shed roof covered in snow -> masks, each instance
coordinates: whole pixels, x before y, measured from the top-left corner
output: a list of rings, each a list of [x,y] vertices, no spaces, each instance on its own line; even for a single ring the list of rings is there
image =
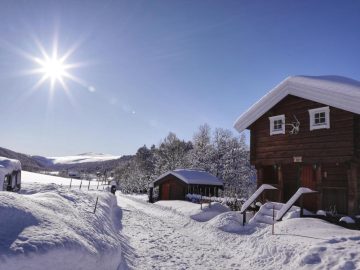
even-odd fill
[[[349,78],[338,76],[292,76],[287,78],[259,100],[245,112],[235,121],[234,126],[237,131],[242,132],[285,97],[291,95],[310,100],[358,114],[360,114],[360,82]]]
[[[0,157],[0,179],[2,179],[6,176],[5,175],[12,173],[12,171],[16,171],[21,170],[21,165],[20,161],[13,159],[6,158],[4,157]]]
[[[181,180],[187,184],[204,185],[223,186],[223,181],[211,174],[204,171],[192,169],[175,169],[177,170],[170,171],[161,175],[154,181],[154,185],[156,185],[160,183],[163,179],[170,175],[172,175]]]

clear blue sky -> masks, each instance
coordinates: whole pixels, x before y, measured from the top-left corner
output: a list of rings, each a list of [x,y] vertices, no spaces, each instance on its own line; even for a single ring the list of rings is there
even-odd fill
[[[360,1],[319,1],[315,0],[289,1],[166,1],[99,1],[0,1],[0,90],[1,146],[26,153],[52,156],[72,154],[91,151],[115,154],[131,154],[144,144],[156,144],[172,130],[182,139],[190,139],[198,126],[206,122],[211,126],[232,129],[233,123],[239,115],[273,87],[289,75],[315,75],[336,74],[360,80]],[[23,51],[35,56],[42,57],[34,41],[39,40],[47,51],[51,51],[54,33],[58,33],[58,43],[60,54],[64,53],[74,44],[80,44],[67,62],[86,62],[70,72],[84,81],[84,85],[67,81],[73,99],[72,103],[58,83],[51,102],[48,82],[29,94],[29,90],[40,78],[41,74],[23,75],[25,70],[36,68],[36,64],[18,52]],[[86,85],[94,87],[96,91],[91,92]]]

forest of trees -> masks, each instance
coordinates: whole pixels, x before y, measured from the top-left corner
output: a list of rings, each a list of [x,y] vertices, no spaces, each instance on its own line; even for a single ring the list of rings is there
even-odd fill
[[[255,170],[250,166],[249,159],[249,151],[244,136],[236,136],[229,130],[218,128],[212,131],[208,124],[203,124],[194,135],[192,141],[187,141],[181,140],[173,133],[169,133],[167,137],[157,146],[153,145],[149,148],[146,146],[139,148],[135,156],[124,165],[116,169],[115,175],[118,180],[120,189],[124,192],[146,192],[149,184],[159,176],[167,171],[182,168],[200,169],[211,173],[224,181],[225,191],[225,195],[230,196],[248,197],[250,193],[254,191],[255,185]]]

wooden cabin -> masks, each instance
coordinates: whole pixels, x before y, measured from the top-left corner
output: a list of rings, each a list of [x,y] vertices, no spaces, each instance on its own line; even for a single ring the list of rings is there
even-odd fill
[[[185,200],[185,196],[189,193],[196,194],[200,194],[204,196],[218,196],[218,190],[223,188],[223,181],[214,176],[207,172],[198,170],[190,169],[179,169],[167,172],[162,175],[156,179],[153,183],[154,188],[159,187],[159,200]]]
[[[319,192],[315,195],[306,195],[304,199],[304,207],[310,210],[322,209],[344,214],[359,214],[360,168],[360,82],[339,76],[322,76],[318,77],[304,76],[295,76],[287,78],[262,98],[236,120],[234,127],[240,132],[246,129],[250,130],[250,158],[257,171],[257,185],[267,183],[276,186],[279,191],[275,194],[268,194],[268,199],[285,202],[294,194],[299,187],[308,187]]]

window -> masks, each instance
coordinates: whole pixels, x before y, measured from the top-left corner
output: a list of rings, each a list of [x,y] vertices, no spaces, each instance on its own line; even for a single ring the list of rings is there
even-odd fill
[[[269,117],[270,123],[270,135],[283,134],[285,134],[285,115],[279,115],[277,116]]]
[[[330,111],[329,107],[321,107],[323,108],[318,108],[309,110],[310,118],[310,130],[323,129],[327,128],[326,129],[330,128]]]

